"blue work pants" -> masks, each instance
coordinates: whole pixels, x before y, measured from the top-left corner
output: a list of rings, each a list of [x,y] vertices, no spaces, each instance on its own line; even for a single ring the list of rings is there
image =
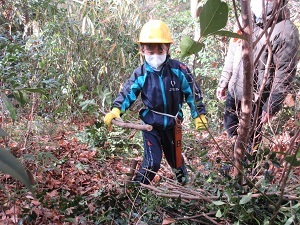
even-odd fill
[[[174,133],[174,128],[165,130],[161,130],[154,128],[150,131],[143,131],[144,151],[144,157],[139,169],[136,174],[134,181],[138,181],[145,184],[149,184],[154,178],[156,173],[160,168],[161,163],[163,154],[164,154],[166,159],[168,163],[174,171],[177,179],[179,182],[183,183],[187,182],[187,171],[185,165],[175,169],[175,156]]]

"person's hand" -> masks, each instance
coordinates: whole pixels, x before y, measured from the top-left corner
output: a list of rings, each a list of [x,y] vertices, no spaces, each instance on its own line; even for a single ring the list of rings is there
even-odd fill
[[[225,100],[226,98],[226,93],[225,88],[218,87],[217,90],[216,94],[219,101],[220,100]]]
[[[262,114],[261,123],[264,123],[262,124],[269,122],[271,120],[272,116],[267,113],[268,112],[262,111]]]
[[[104,123],[109,127],[111,127],[111,124],[112,120],[116,118],[120,118],[120,110],[117,108],[113,108],[110,112],[105,115],[104,119]]]
[[[208,122],[204,114],[202,114],[194,120],[195,126],[197,131],[198,130],[205,130],[207,128],[208,124]]]

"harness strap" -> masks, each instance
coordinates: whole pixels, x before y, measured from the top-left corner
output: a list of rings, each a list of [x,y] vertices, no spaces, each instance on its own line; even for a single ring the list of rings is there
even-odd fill
[[[175,116],[171,115],[172,114],[163,113],[152,110],[149,110],[157,114],[166,116],[176,119],[178,118],[178,113],[180,112],[177,112]]]

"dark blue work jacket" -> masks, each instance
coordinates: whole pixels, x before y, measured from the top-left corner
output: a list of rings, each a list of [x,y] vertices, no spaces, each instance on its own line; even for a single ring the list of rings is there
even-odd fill
[[[184,101],[189,105],[192,118],[196,118],[201,114],[206,114],[205,106],[202,102],[202,94],[191,73],[187,66],[180,62],[169,58],[164,64],[160,71],[154,71],[150,65],[146,63],[135,69],[130,78],[124,83],[123,88],[114,101],[113,106],[119,108],[123,114],[135,101],[140,93],[144,106],[144,108],[140,110],[139,116],[145,124],[149,124],[158,129],[168,129],[174,127],[175,122],[174,117],[177,116],[181,121],[183,118],[182,106]]]

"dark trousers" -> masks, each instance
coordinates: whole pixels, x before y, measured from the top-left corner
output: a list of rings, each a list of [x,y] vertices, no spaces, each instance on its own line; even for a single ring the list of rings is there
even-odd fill
[[[224,127],[227,133],[228,137],[232,137],[237,135],[237,131],[239,123],[239,115],[241,106],[241,102],[235,99],[229,94],[227,94],[226,99],[225,105],[224,120]]]
[[[237,100],[229,94],[227,94],[225,105],[224,122],[224,127],[228,135],[228,137],[232,137],[238,135],[237,132],[239,125],[239,119],[241,111],[241,101]],[[253,132],[249,134],[249,143],[250,152],[253,146],[257,146],[261,142],[262,138],[261,133],[262,126],[261,121],[262,110],[262,106],[258,106],[256,102],[253,106],[251,117],[251,129]],[[258,118],[255,124],[254,123],[254,115],[257,108],[258,110]],[[253,126],[255,126],[254,128],[253,130]]]
[[[136,174],[134,180],[145,184],[149,184],[154,178],[156,172],[160,169],[160,165],[162,160],[163,152],[168,163],[174,170],[176,177],[179,182],[184,182],[187,177],[187,172],[186,168],[184,164],[179,168],[175,168],[175,156],[174,133],[174,129],[162,130],[157,129],[153,128],[153,130],[149,131],[143,131],[144,149],[144,157],[139,169]]]

